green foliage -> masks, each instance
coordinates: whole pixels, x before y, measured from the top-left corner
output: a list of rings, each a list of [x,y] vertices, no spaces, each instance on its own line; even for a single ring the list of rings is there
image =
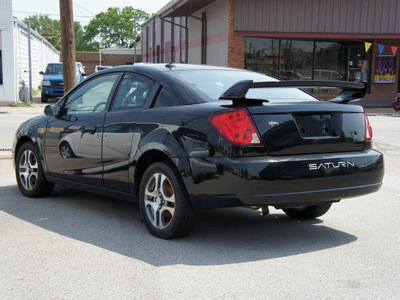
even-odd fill
[[[80,23],[78,22],[74,22],[75,40],[75,47],[76,51],[96,52],[98,51],[99,47],[98,48],[98,43],[94,42],[91,43],[84,39],[84,32],[82,27]]]
[[[135,9],[129,5],[121,9],[117,7],[110,7],[106,12],[102,12],[96,15],[85,28],[84,40],[85,40],[90,44],[98,43],[99,47],[104,48],[123,44],[129,48],[133,48],[135,39],[138,41],[141,29],[140,24],[147,20],[151,15],[140,9]],[[136,34],[135,31],[135,26],[136,28]]]
[[[31,107],[33,103],[34,102],[27,102],[29,103],[21,102],[16,102],[18,103],[14,103],[10,104],[10,107]]]
[[[52,44],[56,49],[61,50],[61,42],[60,40],[61,36],[60,21],[51,19],[48,15],[36,15],[32,16],[29,16],[22,21],[27,24],[29,20],[32,29],[36,31]]]
[[[134,40],[139,41],[141,27],[139,26],[151,16],[141,9],[134,9],[131,5],[121,9],[116,7],[110,8],[105,12],[98,13],[83,30],[80,22],[74,22],[76,51],[98,52],[100,48],[104,48],[121,44],[123,44],[130,48],[134,47]],[[35,15],[27,17],[22,21],[25,23],[30,22],[31,28],[39,33],[57,49],[61,50],[61,31],[60,20],[51,19],[48,15]],[[137,31],[135,35],[135,25]]]

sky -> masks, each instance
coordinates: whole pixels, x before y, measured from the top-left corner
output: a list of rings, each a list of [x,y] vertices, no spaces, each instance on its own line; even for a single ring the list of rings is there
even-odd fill
[[[108,0],[72,0],[74,9],[74,21],[79,21],[82,26],[87,25],[94,16],[99,13],[105,11],[110,7],[118,7],[133,6],[131,7],[142,9],[150,14],[155,13],[171,0],[116,0],[112,1]],[[59,19],[59,0],[12,0],[13,17],[14,16],[21,20],[30,15],[41,14],[46,14],[55,19]]]

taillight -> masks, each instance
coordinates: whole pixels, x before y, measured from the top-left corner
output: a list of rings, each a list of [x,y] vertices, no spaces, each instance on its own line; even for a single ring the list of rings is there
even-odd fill
[[[263,143],[251,117],[248,112],[246,108],[240,108],[238,109],[231,109],[220,112],[213,114],[209,117],[209,121],[216,131],[227,140],[235,144],[251,146],[263,146]]]
[[[369,141],[372,140],[373,133],[372,128],[371,126],[365,110],[364,108],[365,129],[365,141]]]

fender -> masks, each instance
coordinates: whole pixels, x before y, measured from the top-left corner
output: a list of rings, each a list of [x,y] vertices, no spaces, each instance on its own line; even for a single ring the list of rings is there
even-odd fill
[[[15,168],[15,161],[18,150],[22,143],[29,140],[36,146],[38,151],[44,173],[47,175],[47,166],[44,159],[44,144],[46,129],[47,120],[46,116],[42,115],[26,121],[20,125],[16,132],[16,136],[13,142],[13,162]]]
[[[157,128],[146,135],[142,135],[139,141],[135,141],[135,137],[132,142],[132,148],[130,160],[129,174],[130,190],[134,192],[135,178],[135,174],[136,168],[142,159],[149,159],[149,157],[155,156],[157,152],[169,158],[176,166],[182,177],[189,177],[192,173],[188,160],[188,156],[181,142],[169,131],[164,128]],[[140,124],[138,129],[140,132]]]

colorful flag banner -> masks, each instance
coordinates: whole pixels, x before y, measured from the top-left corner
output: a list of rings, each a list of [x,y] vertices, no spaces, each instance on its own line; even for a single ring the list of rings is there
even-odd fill
[[[391,47],[391,48],[393,55],[397,55],[396,54],[398,47],[392,46]]]
[[[378,46],[379,48],[380,53],[381,55],[385,47],[385,45],[380,45],[380,43]]]
[[[372,44],[373,43],[365,42],[365,52],[368,52]]]

